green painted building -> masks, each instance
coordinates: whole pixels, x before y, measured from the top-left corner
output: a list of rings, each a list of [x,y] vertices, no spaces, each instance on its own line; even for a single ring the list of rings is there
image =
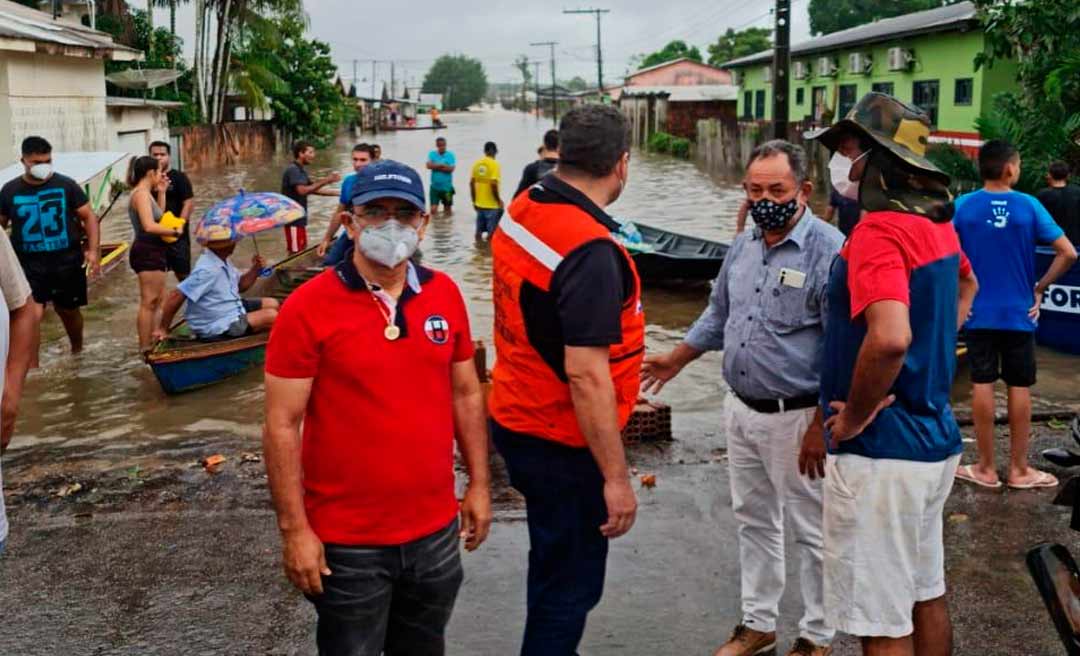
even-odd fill
[[[961,3],[878,21],[795,44],[791,50],[789,113],[790,121],[811,121],[820,125],[844,116],[860,97],[873,90],[887,93],[927,110],[935,127],[930,141],[955,145],[970,152],[982,144],[974,121],[990,109],[995,95],[1016,86],[1016,69],[1013,63],[999,61],[989,68],[975,69],[974,60],[987,46],[972,2]],[[740,121],[768,121],[772,119],[772,50],[729,61],[723,66],[735,72],[739,93],[737,113]]]

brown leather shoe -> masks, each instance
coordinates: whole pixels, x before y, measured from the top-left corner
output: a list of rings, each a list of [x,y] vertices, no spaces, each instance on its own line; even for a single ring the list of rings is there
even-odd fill
[[[832,646],[819,646],[807,639],[801,637],[797,639],[788,655],[789,656],[830,656],[832,650]]]
[[[775,647],[776,637],[775,632],[763,633],[741,624],[736,626],[729,641],[722,646],[715,652],[714,656],[762,656],[768,654],[775,654]]]

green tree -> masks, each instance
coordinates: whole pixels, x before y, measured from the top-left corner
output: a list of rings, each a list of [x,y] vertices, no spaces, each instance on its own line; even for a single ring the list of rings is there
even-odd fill
[[[731,28],[721,35],[716,42],[708,45],[707,50],[709,55],[708,64],[715,66],[719,66],[731,60],[766,50],[772,46],[771,39],[772,30],[766,28],[752,27],[737,32]]]
[[[336,67],[330,55],[330,46],[320,41],[304,38],[306,25],[298,16],[288,15],[274,19],[275,29],[262,31],[241,46],[239,59],[258,64],[245,70],[242,84],[256,87],[269,97],[269,106],[274,115],[273,121],[292,139],[308,139],[321,148],[331,144],[336,129],[350,116],[346,102],[334,83],[337,73]],[[248,92],[239,84],[241,92]]]
[[[642,55],[638,68],[642,69],[678,59],[687,58],[695,61],[702,62],[703,58],[699,50],[696,46],[689,46],[685,41],[679,40],[672,40],[660,50]]]
[[[521,109],[526,109],[526,93],[530,85],[532,74],[530,70],[530,63],[526,55],[521,54],[514,60],[514,67],[522,74],[522,83],[520,96],[521,104]]]
[[[1007,59],[1017,62],[1019,89],[997,95],[990,115],[979,118],[979,132],[986,138],[1005,138],[1017,146],[1024,161],[1019,189],[1031,192],[1042,186],[1042,179],[1049,161],[1066,159],[1076,166],[1080,163],[1080,33],[1075,26],[1080,17],[1075,0],[1046,0],[1013,4],[990,0],[975,0],[986,35],[987,50],[976,58],[976,67],[991,66],[998,60]]]
[[[444,108],[451,110],[465,109],[479,101],[485,94],[487,86],[486,74],[481,61],[462,55],[444,55],[437,59],[425,76],[422,86],[422,93],[442,93]]]
[[[586,80],[580,76],[576,76],[563,84],[570,91],[583,91],[589,88],[589,86]]]
[[[960,0],[811,0],[808,7],[811,32],[815,34],[827,34],[872,22],[878,19],[887,18],[953,4]]]

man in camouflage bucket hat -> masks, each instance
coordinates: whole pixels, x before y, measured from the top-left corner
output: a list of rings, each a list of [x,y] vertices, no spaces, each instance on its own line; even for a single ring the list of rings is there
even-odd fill
[[[859,142],[864,156],[853,162],[850,179],[859,181],[859,203],[867,212],[891,210],[920,215],[935,221],[949,221],[952,217],[952,195],[948,187],[950,178],[925,156],[930,134],[930,120],[924,112],[885,94],[873,92],[863,97],[844,119],[829,127],[805,133],[805,139],[818,141],[831,151],[836,152],[844,140],[854,136]]]
[[[942,513],[963,444],[948,401],[956,365],[955,348],[958,327],[969,312],[977,285],[952,224],[948,177],[924,157],[931,127],[925,113],[886,95],[873,93],[863,98],[843,122],[808,136],[833,149],[846,137],[857,137],[864,152],[849,179],[859,183],[859,200],[864,213],[832,267],[829,281],[821,391],[829,442],[824,491],[824,584],[826,620],[838,630],[861,637],[866,656],[902,655],[941,656],[952,654],[952,634],[945,593]]]

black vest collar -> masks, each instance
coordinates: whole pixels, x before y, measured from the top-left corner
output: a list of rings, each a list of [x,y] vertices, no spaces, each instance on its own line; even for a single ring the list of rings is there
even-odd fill
[[[529,192],[529,200],[540,203],[568,203],[576,206],[588,214],[609,231],[615,232],[620,229],[621,225],[580,191],[555,175],[549,174],[531,188]]]

